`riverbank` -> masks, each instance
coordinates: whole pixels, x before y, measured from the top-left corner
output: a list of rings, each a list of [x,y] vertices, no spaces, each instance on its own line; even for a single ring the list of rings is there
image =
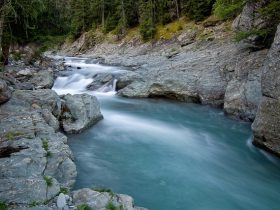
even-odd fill
[[[132,197],[124,195],[116,194],[107,190],[94,191],[93,189],[84,189],[71,191],[76,179],[77,173],[72,152],[67,144],[67,137],[64,133],[80,133],[85,129],[98,122],[102,117],[99,104],[95,97],[86,94],[78,95],[70,95],[58,96],[55,91],[48,89],[53,87],[55,72],[61,67],[46,58],[44,66],[26,66],[22,64],[7,67],[5,71],[1,73],[0,85],[0,132],[0,172],[1,176],[0,181],[0,199],[1,209],[76,209],[86,208],[103,209],[111,207],[129,209],[143,209],[134,206]]]
[[[242,28],[249,30],[258,21],[258,17],[254,17],[254,7],[249,3],[232,24],[232,29],[229,29],[229,23],[219,22],[208,25],[198,35],[193,31],[183,31],[169,40],[160,40],[156,42],[143,43],[137,38],[120,42],[106,41],[87,46],[86,34],[82,36],[72,44],[65,44],[59,52],[63,54],[86,56],[98,59],[105,64],[126,66],[132,68],[131,72],[118,77],[117,89],[119,96],[135,98],[168,98],[181,101],[205,104],[221,107],[228,116],[246,121],[255,122],[252,127],[254,134],[254,144],[280,157],[279,147],[280,143],[279,129],[280,115],[277,110],[279,95],[277,78],[279,77],[279,39],[280,29],[276,32],[275,39],[270,49],[257,48],[251,39],[240,42],[233,42],[233,31]],[[268,98],[274,99],[268,102]]]

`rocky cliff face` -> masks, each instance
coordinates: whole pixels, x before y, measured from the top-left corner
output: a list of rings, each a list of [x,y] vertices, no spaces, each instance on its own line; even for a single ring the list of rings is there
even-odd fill
[[[256,118],[252,126],[254,134],[254,144],[264,149],[274,153],[280,157],[280,24],[279,26],[273,44],[267,56],[263,70],[262,79],[262,98]]]

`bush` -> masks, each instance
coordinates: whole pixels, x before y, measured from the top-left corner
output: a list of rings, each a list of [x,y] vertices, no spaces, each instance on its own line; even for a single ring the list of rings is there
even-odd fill
[[[187,16],[196,21],[200,21],[211,15],[213,5],[215,2],[215,0],[189,0],[184,9]]]
[[[156,33],[156,28],[152,20],[153,19],[148,18],[144,20],[143,20],[140,25],[140,32],[142,36],[143,40],[145,40],[146,41],[154,38]]]
[[[215,4],[214,5],[214,15],[223,20],[230,19],[234,18],[235,17],[242,11],[243,5],[243,0],[233,0],[235,1],[227,0],[217,0]]]
[[[87,204],[84,204],[80,205],[76,208],[79,210],[92,210],[91,207],[90,208]]]

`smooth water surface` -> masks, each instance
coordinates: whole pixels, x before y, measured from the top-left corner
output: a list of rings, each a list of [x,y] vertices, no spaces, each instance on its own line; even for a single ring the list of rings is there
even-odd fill
[[[120,98],[112,94],[99,94],[97,96],[101,102],[104,119],[95,126],[82,134],[69,137],[69,143],[76,159],[78,176],[75,188],[92,187],[102,187],[109,188],[116,192],[132,195],[137,205],[146,207],[152,210],[230,210],[276,210],[280,209],[279,201],[280,195],[280,161],[254,148],[251,144],[251,132],[249,124],[232,120],[225,117],[222,111],[205,106],[173,102],[164,100],[141,100]],[[75,74],[85,76],[80,71],[75,71],[72,75],[57,81],[56,86],[63,92],[72,92],[71,84],[68,80]],[[94,66],[89,71],[95,71],[98,66]],[[68,81],[68,87],[66,83],[63,79]]]

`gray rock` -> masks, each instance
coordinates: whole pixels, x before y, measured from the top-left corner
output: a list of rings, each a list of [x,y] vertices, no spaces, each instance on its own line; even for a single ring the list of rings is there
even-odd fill
[[[253,131],[254,135],[254,139],[253,143],[258,146],[280,156],[280,111],[280,85],[279,81],[280,77],[280,59],[279,61],[280,53],[280,26],[279,24],[277,32],[275,36],[274,42],[268,54],[267,59],[264,66],[262,80],[262,89],[263,97],[255,120],[252,126]]]
[[[67,137],[57,131],[57,121],[52,113],[59,115],[60,111],[60,98],[51,90],[24,91],[20,90],[16,90],[11,99],[6,103],[0,106],[0,178],[0,199],[8,203],[23,204],[29,204],[35,201],[43,202],[53,198],[57,195],[61,187],[66,187],[70,188],[74,183],[77,174],[75,165],[73,162],[73,155],[67,143]],[[44,177],[48,176],[51,181],[48,185]]]
[[[63,101],[64,101],[63,105],[63,109],[62,124],[63,128],[66,133],[79,133],[81,132],[92,125],[96,123],[103,118],[103,117],[100,111],[100,107],[99,103],[96,98],[96,97],[86,94],[77,95],[73,95],[67,94],[69,95],[62,96]]]
[[[195,31],[188,31],[188,33],[183,33],[177,37],[177,39],[181,46],[182,47],[186,46],[193,43],[194,42],[195,42],[196,35],[197,35]]]
[[[106,74],[98,74],[93,77],[94,81],[90,84],[87,87],[88,90],[97,90],[108,83],[113,83],[114,78],[112,74],[104,73]]]
[[[232,27],[235,31],[249,31],[253,29],[260,29],[265,28],[268,24],[267,20],[263,19],[261,15],[259,14],[258,10],[269,1],[265,0],[262,0],[260,1],[255,1],[257,2],[252,1],[248,1],[245,5],[242,12],[234,21]]]
[[[0,79],[0,104],[2,104],[8,101],[10,98],[12,94],[11,91],[4,80]]]
[[[66,201],[65,195],[62,193],[60,193],[57,199],[57,207],[60,209],[64,208],[66,205],[67,204]]]
[[[43,178],[37,177],[39,178],[22,178],[18,177],[16,178],[6,178],[8,179],[2,178],[0,180],[0,197],[2,201],[9,203],[29,204],[34,201],[43,202],[52,198],[56,196],[60,189],[58,183],[53,177],[52,181],[52,185],[47,187],[46,182]]]
[[[105,210],[108,203],[112,203],[114,206],[118,207],[122,206],[124,210],[134,210],[139,209],[139,207],[135,207],[133,199],[129,196],[120,194],[111,194],[106,192],[102,192],[102,193],[94,191],[90,189],[85,188],[77,191],[74,191],[72,194],[74,204],[77,206],[84,204],[85,204],[92,208],[92,209],[101,210]],[[145,210],[144,208],[141,209]]]
[[[53,115],[57,117],[60,116],[61,112],[61,102],[59,97],[54,91],[50,90],[37,90],[33,91],[25,90],[18,90],[13,93],[12,103],[11,101],[11,103],[20,105],[22,108],[31,107],[38,110],[42,109],[46,109],[50,111]]]
[[[232,25],[233,30],[237,31],[248,32],[249,32],[254,29],[255,30],[259,30],[264,29],[268,27],[270,23],[270,21],[262,17],[260,13],[259,14],[259,9],[263,7],[268,1],[269,0],[262,0],[260,1],[247,1],[247,2],[244,7],[242,12],[234,21]],[[257,35],[253,35],[248,37],[246,41],[250,43],[250,44],[257,45],[258,40],[258,36]]]
[[[30,78],[33,74],[33,72],[29,69],[25,69],[23,70],[19,70],[21,71],[17,72],[17,76],[30,76]]]
[[[225,96],[224,109],[226,114],[249,121],[253,121],[256,115],[259,104],[261,100],[262,93],[261,92],[261,80],[262,66],[266,56],[268,50],[262,50],[264,51],[252,52],[245,56],[242,54],[236,57],[233,61],[236,64],[232,64],[234,72],[231,77],[232,77],[227,86]]]
[[[29,81],[30,83],[34,85],[36,89],[48,89],[52,88],[52,87],[54,83],[54,76],[52,71],[42,70],[32,76],[32,77]]]

